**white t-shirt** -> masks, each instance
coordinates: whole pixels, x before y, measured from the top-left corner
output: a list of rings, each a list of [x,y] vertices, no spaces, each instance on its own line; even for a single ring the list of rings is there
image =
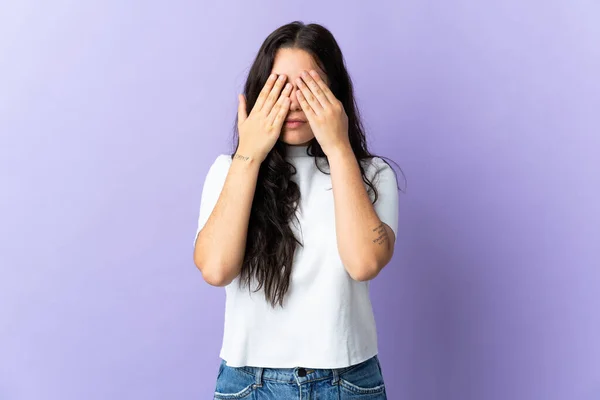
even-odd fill
[[[267,368],[289,368],[300,366],[315,368],[338,368],[353,365],[376,355],[378,351],[376,327],[369,295],[369,282],[354,281],[344,268],[337,249],[333,192],[330,175],[322,173],[315,165],[315,158],[306,154],[307,146],[289,146],[288,157],[298,171],[292,178],[299,185],[301,197],[297,213],[301,228],[297,227],[295,218],[289,223],[295,235],[304,246],[297,245],[292,268],[290,287],[285,297],[283,310],[278,304],[275,309],[265,300],[264,291],[250,292],[247,287],[239,288],[239,276],[225,287],[226,299],[224,333],[220,357],[233,367],[252,366]],[[397,238],[398,216],[398,193],[396,177],[391,167],[380,158],[362,161],[367,175],[378,190],[378,198],[374,208],[380,219],[390,226]],[[206,177],[202,192],[197,234],[203,227],[217,202],[232,161],[230,155],[222,154],[212,164]],[[319,158],[319,165],[323,171],[329,172],[325,158]]]

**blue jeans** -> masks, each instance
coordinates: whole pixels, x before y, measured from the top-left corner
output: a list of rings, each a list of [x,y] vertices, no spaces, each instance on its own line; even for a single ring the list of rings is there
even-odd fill
[[[214,399],[279,400],[309,400],[313,399],[326,400],[362,399],[367,400],[387,400],[386,393],[379,359],[377,355],[363,362],[347,367],[334,369],[286,368],[231,367],[221,360],[217,378]]]

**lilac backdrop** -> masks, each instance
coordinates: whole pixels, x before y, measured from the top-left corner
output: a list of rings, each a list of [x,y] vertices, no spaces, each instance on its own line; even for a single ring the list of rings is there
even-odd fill
[[[374,152],[396,159],[408,178],[407,194],[400,197],[400,232],[393,261],[371,285],[379,332],[380,354],[390,399],[435,400],[588,400],[600,398],[600,156],[600,4],[590,0],[402,1],[369,5],[365,2],[163,2],[73,1],[36,2],[24,0],[0,4],[0,233],[0,400],[209,399],[214,388],[223,323],[224,291],[204,284],[192,261],[192,244],[204,175],[216,155],[229,149],[237,96],[253,56],[268,32],[294,19],[324,23],[337,36],[353,79]]]

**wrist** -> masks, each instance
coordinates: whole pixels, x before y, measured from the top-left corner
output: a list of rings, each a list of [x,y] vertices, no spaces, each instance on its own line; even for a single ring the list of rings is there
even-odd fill
[[[232,163],[242,165],[249,167],[260,166],[262,162],[260,158],[256,156],[251,153],[249,153],[242,151],[237,151],[233,156]]]
[[[354,153],[349,143],[344,143],[333,147],[332,149],[325,151],[327,152],[324,151],[328,159],[333,159],[331,160],[348,157],[350,155],[354,156]]]

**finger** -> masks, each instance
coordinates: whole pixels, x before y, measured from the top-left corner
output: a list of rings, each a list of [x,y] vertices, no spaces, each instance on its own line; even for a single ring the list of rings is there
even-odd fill
[[[289,96],[293,86],[289,83],[287,83],[282,92],[277,102],[268,114],[267,119],[268,123],[273,123],[277,116],[280,112],[282,106],[286,100],[290,100]]]
[[[309,122],[313,120],[316,116],[315,112],[307,101],[302,92],[297,90],[296,94],[299,103]]]
[[[321,106],[321,107],[325,108],[331,104],[329,100],[315,80],[307,71],[303,71],[301,75],[303,80],[317,100]]]
[[[281,97],[281,98],[273,109],[273,117],[271,121],[270,120],[270,125],[276,130],[274,131],[280,132],[284,121],[288,113],[291,103],[290,97]]]
[[[309,104],[315,114],[319,115],[323,108],[304,81],[299,77],[296,82],[299,89],[298,93],[302,92],[301,93],[306,102]]]
[[[280,75],[277,79],[265,101],[261,109],[259,109],[263,111],[268,114],[273,106],[277,101],[280,95],[282,89],[286,80],[286,75]]]
[[[256,101],[253,109],[260,110],[263,106],[264,103],[267,98],[270,91],[271,91],[272,87],[275,82],[277,75],[275,74],[271,74],[267,80],[260,93]]]
[[[238,108],[238,123],[243,123],[247,118],[246,103],[245,98],[243,94],[239,94],[238,97],[238,103],[239,101]]]
[[[311,70],[310,74],[313,78],[324,94],[327,98],[330,103],[333,104],[338,100],[332,92],[327,84],[315,70]]]

